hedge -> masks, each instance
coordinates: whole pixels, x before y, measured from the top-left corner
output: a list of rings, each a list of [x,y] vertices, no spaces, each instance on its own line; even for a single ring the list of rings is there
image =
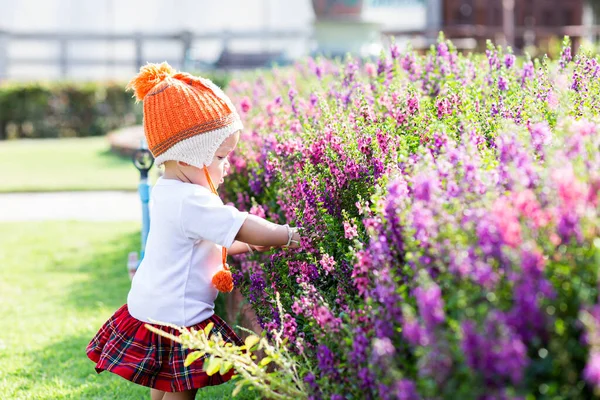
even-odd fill
[[[83,137],[104,135],[112,130],[142,122],[142,108],[140,104],[136,104],[130,93],[124,90],[126,84],[122,82],[56,82],[52,83],[34,82],[25,83],[17,82],[10,82],[0,85],[0,139]],[[202,74],[212,79],[218,86],[225,87],[229,79],[228,75],[222,73]]]

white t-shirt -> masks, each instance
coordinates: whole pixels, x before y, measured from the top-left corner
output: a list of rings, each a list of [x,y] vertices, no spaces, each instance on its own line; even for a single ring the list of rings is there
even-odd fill
[[[214,314],[214,302],[218,293],[212,283],[212,278],[222,267],[222,245],[229,249],[248,214],[230,206],[225,206],[220,198],[202,186],[169,179],[159,178],[151,192],[150,226],[144,257],[134,277],[127,301],[129,312],[136,319],[146,322],[166,322],[182,326],[190,326],[205,320]]]

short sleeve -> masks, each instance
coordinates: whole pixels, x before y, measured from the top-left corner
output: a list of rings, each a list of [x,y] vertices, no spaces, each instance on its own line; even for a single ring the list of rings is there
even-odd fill
[[[225,206],[219,197],[207,192],[198,190],[183,199],[181,209],[181,221],[183,232],[188,238],[207,240],[227,248],[231,247],[234,241],[236,236],[247,217],[248,213],[239,211],[234,206]]]

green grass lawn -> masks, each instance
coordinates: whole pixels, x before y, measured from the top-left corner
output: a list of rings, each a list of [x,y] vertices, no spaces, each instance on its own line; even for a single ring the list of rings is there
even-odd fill
[[[92,137],[94,138],[44,139],[6,141],[0,141],[0,170],[2,174],[0,181],[0,192],[58,191],[79,190],[135,190],[139,179],[139,174],[133,165],[130,159],[117,156],[110,152],[108,142],[105,137]]]
[[[139,226],[134,223],[95,223],[61,222],[33,223],[0,223],[0,398],[5,399],[149,399],[149,391],[108,372],[96,374],[93,363],[87,359],[85,352],[86,345],[105,320],[125,302],[130,283],[125,266],[128,252],[139,247]],[[232,383],[200,390],[196,399],[231,399]],[[255,398],[246,392],[238,398],[245,399]]]

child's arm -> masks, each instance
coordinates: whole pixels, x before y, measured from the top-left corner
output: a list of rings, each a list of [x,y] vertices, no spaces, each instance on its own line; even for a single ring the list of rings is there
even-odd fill
[[[228,254],[231,255],[235,255],[242,254],[250,252],[249,244],[239,241],[236,240],[228,250]],[[254,251],[254,249],[251,250]]]
[[[265,252],[271,250],[276,247],[272,246],[260,246],[250,245],[246,243],[239,241],[234,241],[233,245],[228,249],[228,255],[237,255],[246,253],[261,252]]]
[[[288,244],[289,236],[291,228],[281,225],[275,224],[257,216],[249,214],[236,236],[236,240],[258,246],[283,246]],[[300,237],[297,231],[291,230],[292,240],[289,247],[297,248],[300,241]]]

